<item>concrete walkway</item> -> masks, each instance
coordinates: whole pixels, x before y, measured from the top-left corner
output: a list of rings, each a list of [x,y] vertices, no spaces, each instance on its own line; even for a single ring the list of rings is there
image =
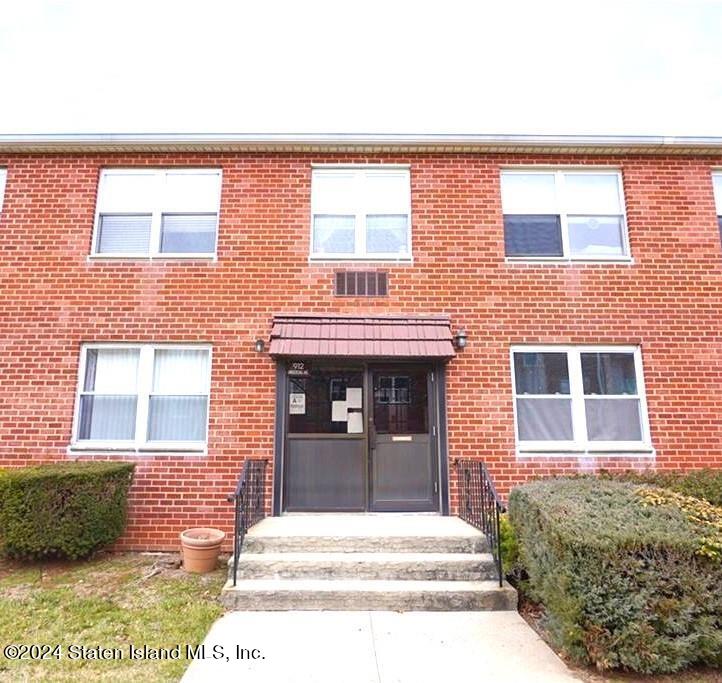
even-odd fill
[[[205,659],[192,661],[183,679],[184,683],[239,681],[250,683],[436,683],[449,680],[462,681],[496,680],[511,683],[578,681],[555,654],[526,623],[517,612],[230,612],[214,624],[205,640]],[[237,659],[237,648],[255,652],[256,659]],[[214,648],[221,659],[213,659]]]

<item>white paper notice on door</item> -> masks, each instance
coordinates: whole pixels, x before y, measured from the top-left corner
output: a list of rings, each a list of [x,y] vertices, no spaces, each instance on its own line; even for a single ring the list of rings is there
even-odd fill
[[[363,414],[361,411],[355,412],[348,412],[347,433],[363,433]]]
[[[358,408],[358,409],[362,408],[362,388],[346,388],[346,400],[348,408],[351,409]]]
[[[348,419],[348,410],[347,401],[332,401],[332,415],[331,420],[335,422],[346,422]]]
[[[289,414],[299,414],[303,415],[306,411],[305,404],[305,399],[306,397],[304,393],[289,393]]]

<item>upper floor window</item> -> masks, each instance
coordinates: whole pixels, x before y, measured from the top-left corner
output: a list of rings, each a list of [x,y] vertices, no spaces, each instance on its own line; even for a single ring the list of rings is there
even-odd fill
[[[3,205],[6,180],[7,173],[6,169],[0,168],[0,214],[2,211]]]
[[[73,442],[75,446],[103,448],[203,450],[207,437],[207,423],[210,382],[210,351],[209,347],[93,344],[82,347],[80,375]]]
[[[312,209],[311,258],[324,259],[384,259],[409,260],[411,256],[410,177],[408,169],[391,167],[347,167],[343,168],[317,168],[313,170],[311,203]]]
[[[515,408],[517,445],[520,451],[640,451],[651,450],[639,347],[520,347],[512,348],[512,370]]]
[[[598,171],[508,170],[501,173],[501,185],[506,257],[517,258],[587,260],[622,260],[629,259],[621,175],[615,171]]]
[[[722,238],[722,172],[715,172],[712,177],[713,179],[713,184],[716,207],[716,211],[721,240]]]
[[[107,169],[102,172],[99,188],[92,251],[93,255],[139,257],[144,256],[205,257],[215,255],[222,171],[216,169]]]

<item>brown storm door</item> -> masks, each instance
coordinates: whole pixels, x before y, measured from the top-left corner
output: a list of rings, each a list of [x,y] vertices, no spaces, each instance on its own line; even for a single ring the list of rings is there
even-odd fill
[[[435,427],[430,402],[433,397],[433,374],[428,367],[413,366],[374,367],[370,371],[372,404],[369,419],[370,480],[369,507],[371,511],[435,511],[439,509],[436,457],[434,445]]]

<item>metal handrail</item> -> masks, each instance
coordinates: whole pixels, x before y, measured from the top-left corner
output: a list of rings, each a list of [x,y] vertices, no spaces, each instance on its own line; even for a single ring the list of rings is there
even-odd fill
[[[234,511],[233,578],[233,586],[236,586],[239,557],[247,530],[266,516],[265,509],[265,471],[267,463],[266,459],[245,460],[235,491],[226,498],[235,504]]]
[[[484,462],[476,460],[458,459],[456,463],[459,478],[460,492],[460,499],[459,516],[465,521],[483,532],[489,544],[492,555],[495,561],[500,588],[503,584],[503,575],[501,549],[500,515],[507,510],[497,492],[488,470]]]

